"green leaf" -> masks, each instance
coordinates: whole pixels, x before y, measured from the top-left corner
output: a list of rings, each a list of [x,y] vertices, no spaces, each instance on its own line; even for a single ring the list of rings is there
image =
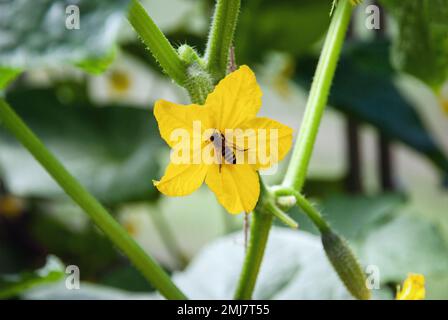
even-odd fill
[[[7,0],[0,4],[1,17],[0,22],[0,61],[3,66],[18,68],[32,68],[46,66],[57,66],[69,62],[75,63],[89,59],[99,59],[107,55],[115,43],[127,11],[129,0],[119,0],[115,1],[101,0],[96,1],[80,0],[75,2],[67,0],[46,0],[30,2],[26,0]],[[71,21],[70,12],[66,13],[66,7],[75,4],[79,7],[80,29],[70,29],[66,27],[66,19]]]
[[[64,267],[59,259],[54,256],[49,256],[44,267],[32,272],[24,272],[20,274],[6,275],[0,275],[0,299],[10,298],[18,295],[24,291],[36,286],[59,281],[65,274],[64,271]]]
[[[399,141],[425,156],[436,166],[444,172],[448,172],[448,159],[442,150],[432,137],[420,116],[411,102],[401,94],[394,81],[395,74],[388,60],[388,43],[381,42],[361,43],[347,47],[338,67],[332,87],[329,104],[344,113],[352,116],[358,120],[372,125],[390,139]],[[307,89],[310,85],[316,63],[317,59],[302,59],[298,65],[298,72],[295,79]]]
[[[379,223],[389,220],[392,213],[405,204],[405,200],[404,196],[400,194],[391,193],[374,196],[367,196],[361,195],[357,196],[343,195],[334,195],[327,198],[319,205],[322,209],[324,215],[333,228],[349,240],[354,239],[359,239],[363,237],[373,228]]]
[[[96,75],[103,73],[112,63],[115,59],[117,51],[114,47],[111,51],[103,56],[91,58],[86,59],[79,62],[75,65],[87,72]]]
[[[242,2],[240,21],[237,28],[235,47],[238,55],[238,63],[247,63],[253,61],[259,61],[266,52],[273,50],[285,51],[296,56],[305,52],[323,36],[328,27],[330,20],[329,11],[331,7],[331,3],[327,0],[308,0],[296,1],[292,0],[270,1],[265,0],[257,1],[257,0]]]
[[[23,119],[56,155],[74,176],[98,198],[108,204],[115,204],[119,202],[154,198],[157,194],[151,180],[158,175],[157,155],[161,145],[156,123],[150,111],[123,106],[96,108],[86,103],[63,104],[52,90],[30,90],[11,93],[7,99]],[[16,140],[3,130],[0,130],[0,145],[2,149],[0,156],[0,166],[3,170],[5,183],[12,193],[23,196],[48,197],[60,197],[65,195],[51,178]]]
[[[0,90],[1,90],[8,86],[21,72],[21,70],[16,68],[12,68],[4,67],[0,66]]]
[[[295,231],[274,227],[271,231],[263,263],[254,293],[254,299],[346,299],[351,297],[327,260],[319,238],[301,231]],[[191,299],[231,299],[239,276],[244,254],[244,248],[242,231],[220,239],[207,246],[194,260],[185,271],[174,275],[174,280]]]
[[[382,0],[382,2],[398,23],[399,32],[398,37],[395,39],[393,49],[393,61],[398,68],[418,78],[437,90],[448,78],[448,0]]]

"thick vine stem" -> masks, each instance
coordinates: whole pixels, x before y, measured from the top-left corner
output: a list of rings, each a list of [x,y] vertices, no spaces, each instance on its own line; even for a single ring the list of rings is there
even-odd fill
[[[212,25],[210,31],[205,56],[206,63],[209,71],[217,82],[226,76],[228,66],[230,50],[232,44],[240,7],[240,0],[217,0]]]
[[[153,56],[171,79],[181,86],[184,86],[187,78],[186,69],[185,65],[178,55],[176,51],[162,32],[157,26],[147,13],[141,4],[136,0],[132,0],[129,11],[128,18],[129,21],[137,33],[148,48]]]
[[[117,247],[123,251],[126,255],[141,272],[150,283],[163,295],[169,299],[186,299],[186,297],[175,285],[170,278],[154,259],[147,254],[128,234],[126,231],[88,191],[75,179],[35,135],[4,100],[0,98],[0,121],[33,156],[55,180],[72,200],[78,204],[90,217],[94,222],[109,238]]]
[[[273,215],[267,207],[267,205],[271,200],[271,196],[260,177],[261,191],[260,198],[256,208],[252,214],[252,218],[250,232],[250,236],[242,271],[240,277],[234,297],[237,300],[247,300],[251,299],[263,258],[265,249],[273,219]]]
[[[301,190],[305,181],[308,167],[311,157],[323,112],[326,106],[331,85],[339,58],[340,54],[348,27],[353,7],[349,0],[339,0],[331,23],[329,29],[319,61],[311,88],[304,117],[293,152],[286,175],[283,181],[283,185],[287,187],[293,187],[297,192]]]

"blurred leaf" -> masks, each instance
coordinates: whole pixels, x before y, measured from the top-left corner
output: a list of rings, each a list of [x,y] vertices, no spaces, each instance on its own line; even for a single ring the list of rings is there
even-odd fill
[[[263,0],[252,0],[243,2],[237,33],[235,46],[238,57],[238,63],[248,63],[261,60],[263,54],[272,50],[285,51],[296,56],[305,52],[323,36],[329,24],[330,20],[329,12],[332,4],[327,0],[304,0],[300,1],[290,0],[273,1]]]
[[[399,33],[393,47],[393,61],[399,69],[417,77],[432,87],[438,89],[448,78],[448,0],[381,0],[384,5],[396,20],[399,28]]]
[[[348,240],[358,240],[362,238],[373,228],[378,224],[383,223],[392,219],[392,214],[405,204],[405,199],[404,195],[396,193],[389,193],[372,196],[362,195],[350,195],[338,193],[324,197],[322,201],[318,201],[316,207],[320,209],[326,220],[329,221],[333,228]],[[300,229],[311,232],[315,234],[320,234],[316,228],[302,211],[296,206],[289,213],[295,220],[299,222]]]
[[[448,299],[448,288],[446,285],[443,291],[439,281],[444,279],[445,284],[448,278],[448,245],[444,240],[442,235],[440,229],[426,220],[415,216],[402,215],[394,219],[390,222],[372,230],[363,242],[360,253],[362,261],[367,264],[378,266],[380,271],[382,283],[399,283],[401,279],[405,279],[409,272],[423,274],[426,279],[427,299]]]
[[[63,266],[59,259],[54,256],[49,256],[44,267],[32,272],[24,272],[20,274],[8,275],[0,275],[0,299],[8,298],[16,296],[22,292],[35,286],[58,281],[65,275]]]
[[[430,161],[444,172],[448,172],[448,159],[429,133],[415,108],[400,92],[394,82],[394,72],[388,61],[388,44],[383,42],[374,42],[370,43],[360,43],[347,48],[337,69],[329,100],[329,104],[341,111],[373,126],[380,131],[391,140],[398,140],[427,157]],[[304,59],[299,62],[295,79],[307,89],[309,89],[317,61],[316,59]]]
[[[31,90],[27,91],[16,91],[6,98],[24,120],[81,183],[103,202],[110,204],[142,199],[146,200],[158,196],[152,183],[158,172],[157,154],[161,144],[155,120],[150,111],[122,106],[96,108],[87,104],[62,104],[51,90]],[[0,165],[4,172],[4,180],[8,188],[12,193],[23,196],[48,197],[57,197],[65,195],[52,179],[16,140],[0,129],[0,145],[2,149],[0,156]]]
[[[112,63],[115,59],[116,55],[116,49],[114,48],[112,49],[111,49],[109,53],[108,53],[103,56],[91,58],[86,59],[79,62],[75,65],[87,72],[95,75],[103,73]]]
[[[301,231],[294,231],[283,228],[275,227],[271,231],[263,263],[254,294],[254,299],[342,299],[351,298],[330,265],[323,251],[319,238]],[[220,239],[207,246],[193,261],[185,271],[174,276],[174,280],[191,299],[232,299],[239,276],[244,254],[244,248],[242,231]]]
[[[60,220],[64,219],[68,220],[73,218],[68,215],[74,214],[69,208],[58,205],[51,208],[42,207],[38,209],[31,215],[28,232],[32,235],[34,241],[51,253],[55,254],[69,264],[77,265],[82,271],[81,276],[85,279],[89,279],[94,278],[106,270],[109,266],[117,261],[119,257],[117,250],[111,245],[109,240],[94,226],[88,222],[84,227],[77,230],[74,225],[70,226]]]
[[[108,54],[115,42],[127,11],[128,0],[109,1],[105,0],[90,1],[86,0],[79,0],[75,2],[67,0],[42,0],[31,3],[27,0],[7,0],[0,3],[0,60],[2,65],[17,68],[28,68],[46,66],[55,66],[69,62],[75,63],[89,59],[97,59]],[[66,13],[67,6],[75,4],[79,7],[80,19],[80,29],[66,29],[66,20],[70,13]]]
[[[21,72],[21,70],[16,68],[12,68],[4,67],[0,66],[0,90],[1,90],[8,86],[10,82],[12,82]]]
[[[27,291],[21,296],[25,299],[42,300],[141,300],[149,300],[158,298],[155,294],[147,293],[134,293],[106,286],[102,285],[80,282],[80,290],[67,290],[63,282],[52,285],[40,286]]]
[[[378,224],[391,219],[391,214],[396,212],[398,208],[402,206],[405,202],[404,195],[391,193],[374,196],[366,196],[334,195],[325,199],[318,207],[321,207],[324,215],[335,229],[347,239],[360,239],[373,228]]]

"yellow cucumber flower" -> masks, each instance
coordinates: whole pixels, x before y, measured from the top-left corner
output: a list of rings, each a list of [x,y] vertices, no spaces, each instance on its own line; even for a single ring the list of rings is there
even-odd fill
[[[154,184],[161,193],[170,196],[182,196],[190,194],[196,190],[205,182],[215,194],[220,204],[229,212],[233,214],[253,211],[261,192],[257,170],[269,168],[285,157],[292,145],[292,129],[276,121],[266,118],[256,117],[262,103],[261,98],[262,92],[251,69],[243,65],[237,70],[231,73],[218,83],[213,92],[209,94],[204,105],[193,104],[185,106],[162,100],[156,102],[154,112],[161,136],[172,149],[170,162],[161,181],[154,181]]]
[[[425,279],[423,275],[419,274],[414,274],[410,273],[407,278],[404,282],[402,288],[397,291],[396,300],[423,300],[425,297]]]

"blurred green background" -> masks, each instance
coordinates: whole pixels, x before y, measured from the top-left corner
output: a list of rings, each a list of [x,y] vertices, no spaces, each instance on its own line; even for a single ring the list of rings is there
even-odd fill
[[[153,103],[159,98],[188,104],[188,94],[165,77],[126,20],[127,1],[43,0],[39,1],[0,1],[0,87],[19,74],[4,91],[5,98],[64,164],[115,216],[135,239],[162,264],[188,296],[195,298],[231,298],[238,276],[244,251],[242,217],[228,215],[206,187],[187,197],[171,198],[161,196],[153,187],[152,180],[161,176],[169,158],[169,150],[160,137],[152,111]],[[428,298],[448,300],[448,0],[382,0],[381,5],[381,30],[369,30],[366,26],[368,0],[356,9],[343,52],[315,148],[304,193],[313,200],[336,229],[347,238],[364,266],[378,266],[382,286],[373,292],[375,299],[390,299],[409,272],[425,274]],[[0,298],[49,299],[160,298],[143,278],[69,199],[27,152],[0,125]],[[264,93],[261,114],[285,123],[298,131],[325,32],[329,24],[330,0],[243,0],[235,41],[236,62],[253,67]],[[350,297],[325,258],[316,230],[297,208],[289,213],[300,222],[299,231],[291,230],[278,223],[273,231],[254,298],[271,299],[344,299]],[[197,0],[143,0],[143,5],[174,46],[187,43],[203,53],[215,1]],[[66,30],[65,25],[65,6],[79,4],[81,20],[80,30]],[[67,290],[64,285],[66,265],[80,266],[81,290]],[[280,182],[287,164],[286,158],[276,174],[264,176],[268,184]]]

